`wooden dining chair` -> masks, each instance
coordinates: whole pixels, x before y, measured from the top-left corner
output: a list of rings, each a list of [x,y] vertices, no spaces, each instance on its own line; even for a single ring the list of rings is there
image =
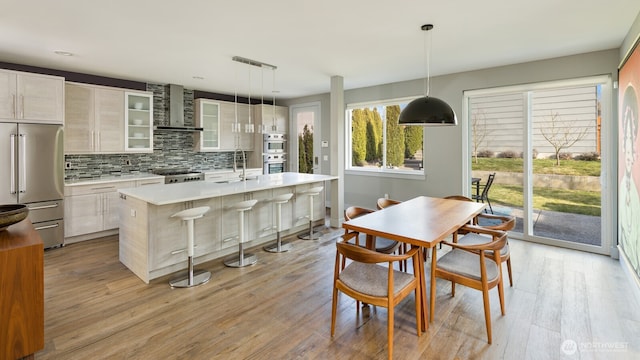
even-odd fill
[[[401,243],[397,241],[379,237],[375,237],[375,251],[387,254],[391,254],[395,252],[400,247]],[[344,210],[346,211],[344,217],[346,221],[357,218],[357,217],[374,212],[375,210],[370,209],[362,207],[355,206],[351,206]],[[355,239],[356,245],[359,245],[359,239]]]
[[[455,296],[455,287],[456,283],[478,290],[482,291],[483,295],[486,328],[489,345],[492,343],[491,320],[489,297],[489,290],[497,286],[502,316],[505,316],[504,294],[501,267],[500,249],[505,246],[507,239],[507,233],[466,224],[463,229],[469,233],[485,234],[491,236],[492,242],[474,245],[466,245],[450,242],[444,244],[451,246],[453,249],[437,259],[437,248],[433,246],[431,269],[431,291],[430,302],[431,322],[435,313],[436,277],[451,281],[452,296]],[[489,251],[494,255],[491,257],[486,256]]]
[[[386,208],[390,206],[396,205],[401,203],[401,201],[385,198],[378,198],[376,202],[376,206],[378,210]],[[406,243],[401,243],[398,250],[400,254],[406,253],[408,246]],[[408,262],[404,261],[399,264],[401,271],[407,271],[407,263]],[[424,252],[425,256],[426,261],[427,252]]]
[[[516,220],[514,216],[505,216],[485,213],[481,213],[472,219],[472,224],[480,226],[487,229],[502,231],[510,231],[516,226]],[[453,234],[453,242],[463,245],[473,245],[491,242],[491,237],[486,235],[466,232],[463,229]],[[513,286],[512,272],[509,243],[507,238],[507,244],[501,249],[500,254],[502,263],[506,263],[507,267],[510,287]],[[467,197],[460,195],[446,196],[445,199],[451,199],[463,201],[468,201],[472,202],[473,200]],[[492,251],[487,251],[487,257],[493,257]]]
[[[403,255],[393,255],[380,253],[348,242],[359,234],[352,232],[343,236],[342,240],[336,242],[336,256],[334,274],[331,328],[331,336],[335,336],[336,315],[338,291],[358,301],[377,306],[386,307],[388,311],[387,327],[388,347],[388,358],[392,360],[393,345],[394,307],[413,292],[415,297],[416,325],[417,335],[421,335],[421,321],[420,288],[418,257],[418,248],[413,248]],[[413,273],[402,272],[393,269],[393,263],[406,259],[413,258],[414,269]],[[344,259],[350,259],[349,264],[343,269],[341,265]],[[386,262],[386,266],[379,265]]]

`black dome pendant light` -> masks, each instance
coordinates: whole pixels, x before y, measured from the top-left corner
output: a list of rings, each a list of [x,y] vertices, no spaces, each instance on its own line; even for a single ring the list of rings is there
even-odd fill
[[[429,68],[429,56],[425,40],[426,75],[425,84],[425,96],[411,101],[401,112],[399,118],[399,125],[406,125],[432,126],[443,125],[457,125],[457,119],[455,113],[447,103],[437,98],[429,96],[430,79]],[[421,26],[421,30],[426,31],[433,29],[433,24],[426,24]]]

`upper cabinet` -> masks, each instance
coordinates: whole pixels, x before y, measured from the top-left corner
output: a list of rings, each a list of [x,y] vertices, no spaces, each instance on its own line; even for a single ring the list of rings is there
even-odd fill
[[[65,87],[66,94],[65,105],[65,153],[70,154],[121,153],[128,151],[148,152],[152,151],[152,127],[151,94],[144,92],[130,92],[122,89],[85,84],[67,83]]]
[[[64,86],[66,90],[65,111],[65,153],[71,154],[92,153],[113,153],[124,152],[124,90],[91,85],[68,83]]]
[[[202,127],[204,130],[195,134],[195,143],[197,151],[217,151],[221,149],[220,114],[220,104],[215,101],[203,99],[197,99],[195,102],[195,119],[196,127]]]
[[[52,124],[63,124],[64,120],[64,78],[60,77],[35,74],[4,70],[0,70],[0,119],[9,120],[15,120],[19,122],[47,123]]]
[[[149,92],[128,92],[125,92],[125,150],[128,152],[153,152],[153,94]]]
[[[195,103],[204,104],[202,103],[217,104],[219,113],[218,124],[219,122],[219,148],[215,149],[211,148],[198,151],[233,151],[236,149],[241,149],[247,151],[252,151],[254,147],[253,133],[245,131],[248,123],[251,112],[251,107],[247,104],[201,99],[197,99]],[[196,115],[196,123],[206,129],[205,121],[208,119],[201,117],[204,113],[200,109],[200,113]],[[205,132],[199,136],[206,137]],[[254,126],[254,130],[257,131],[257,126]],[[198,106],[196,106],[196,112],[198,112]],[[211,121],[211,117],[207,120]],[[255,123],[252,118],[252,122]]]
[[[289,111],[288,107],[263,104],[264,105],[254,105],[254,117],[258,125],[262,125],[265,133],[281,133],[288,134],[288,129]]]

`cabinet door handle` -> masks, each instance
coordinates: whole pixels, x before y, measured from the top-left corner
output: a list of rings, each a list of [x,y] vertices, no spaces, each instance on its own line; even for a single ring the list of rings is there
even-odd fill
[[[29,210],[40,210],[53,208],[57,208],[59,205],[57,202],[56,204],[40,206],[33,207],[29,207]]]
[[[35,227],[35,230],[43,230],[47,229],[56,228],[60,226],[59,223],[54,224],[50,225]]]
[[[24,118],[24,108],[25,110],[24,103],[24,95],[20,95],[21,111],[20,118]]]
[[[111,189],[115,189],[115,186],[106,186],[102,187],[99,187],[91,188],[91,190],[98,190]]]
[[[16,100],[17,102],[16,95],[14,94],[12,94],[13,112],[12,116],[15,118],[17,117],[17,108],[18,106]]]

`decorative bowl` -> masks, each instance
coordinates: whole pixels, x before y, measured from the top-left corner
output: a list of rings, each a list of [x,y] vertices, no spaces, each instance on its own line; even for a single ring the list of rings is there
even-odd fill
[[[134,103],[134,108],[138,110],[141,110],[143,107],[143,103],[141,102],[138,102]]]
[[[135,133],[133,134],[135,138],[141,138],[145,135],[142,133]]]
[[[23,220],[27,217],[29,210],[27,206],[22,204],[10,204],[8,205],[0,205],[0,231],[5,230],[9,226],[19,222]]]
[[[133,122],[134,125],[142,125],[143,121],[142,119],[134,119]]]

